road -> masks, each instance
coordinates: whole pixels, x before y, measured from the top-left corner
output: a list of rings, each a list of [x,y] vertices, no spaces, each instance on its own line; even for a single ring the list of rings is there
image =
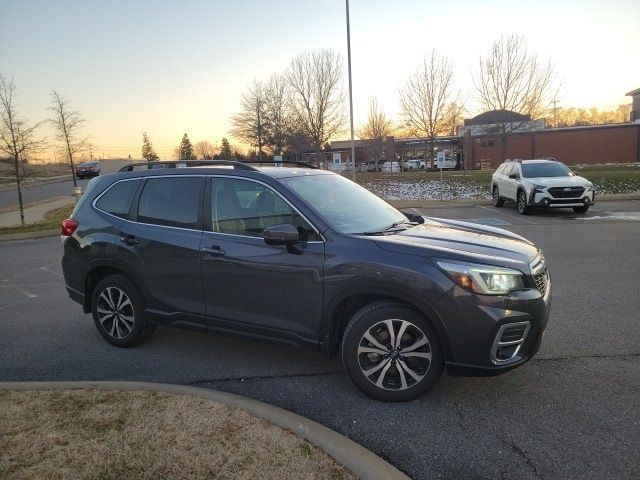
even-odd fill
[[[22,191],[23,199],[24,203],[38,202],[52,198],[74,194],[74,186],[70,174],[69,180],[37,183],[31,185],[23,186]],[[17,192],[15,188],[8,188],[0,191],[0,209],[8,207],[17,206],[18,202]],[[113,173],[128,162],[121,160],[103,160],[101,163],[101,173]],[[77,183],[84,190],[89,180],[85,179],[76,179]]]
[[[523,367],[495,378],[465,378],[445,376],[432,392],[415,401],[402,404],[384,404],[366,397],[347,379],[338,360],[325,360],[317,353],[234,338],[160,327],[149,341],[135,349],[117,349],[107,344],[97,333],[90,317],[65,296],[61,275],[59,238],[0,243],[0,380],[134,380],[188,384],[242,394],[286,408],[335,429],[367,447],[416,479],[556,479],[640,479],[640,416],[640,329],[638,323],[640,307],[640,201],[601,202],[584,217],[557,211],[521,218],[513,207],[472,206],[431,209],[427,214],[501,225],[538,243],[544,250],[552,276],[554,298],[550,321],[538,356]]]

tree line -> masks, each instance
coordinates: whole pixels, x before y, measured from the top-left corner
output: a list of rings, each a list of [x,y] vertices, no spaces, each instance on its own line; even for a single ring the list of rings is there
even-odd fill
[[[480,57],[471,72],[474,87],[464,95],[456,88],[452,60],[434,50],[423,57],[414,72],[399,88],[399,120],[395,125],[385,113],[377,98],[371,98],[366,121],[357,129],[357,136],[366,142],[375,160],[381,159],[386,136],[405,136],[426,137],[432,146],[438,136],[455,134],[469,112],[466,105],[471,97],[483,112],[494,111],[496,120],[485,133],[497,136],[501,146],[501,156],[505,159],[508,138],[511,133],[528,128],[528,120],[514,121],[511,111],[531,120],[546,118],[548,126],[567,126],[602,123],[627,122],[629,117],[629,106],[621,105],[614,111],[594,109],[552,108],[560,87],[554,65],[530,50],[525,39],[518,35],[503,35],[494,41],[488,51]],[[318,152],[326,147],[328,140],[345,131],[345,120],[342,59],[339,53],[333,50],[322,50],[315,52],[305,52],[294,58],[284,72],[274,74],[265,81],[254,79],[241,97],[240,108],[231,118],[233,137],[256,150],[259,157],[265,154],[294,154],[304,151]]]

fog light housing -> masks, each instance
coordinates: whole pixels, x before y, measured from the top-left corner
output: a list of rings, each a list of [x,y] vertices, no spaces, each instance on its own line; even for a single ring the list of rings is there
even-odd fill
[[[589,197],[584,197],[583,199],[583,203],[586,205],[590,204],[590,201]]]
[[[545,198],[547,197],[543,198],[542,202],[544,207],[548,207],[550,205],[550,201],[549,198]]]

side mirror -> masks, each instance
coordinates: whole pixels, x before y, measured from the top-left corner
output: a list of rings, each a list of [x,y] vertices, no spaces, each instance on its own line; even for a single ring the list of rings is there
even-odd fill
[[[512,179],[518,180],[519,178],[519,174],[515,173],[513,173],[509,175],[509,178]]]
[[[271,226],[265,228],[263,234],[264,240],[267,245],[292,245],[298,243],[300,240],[300,235],[296,227],[290,224],[279,224]]]

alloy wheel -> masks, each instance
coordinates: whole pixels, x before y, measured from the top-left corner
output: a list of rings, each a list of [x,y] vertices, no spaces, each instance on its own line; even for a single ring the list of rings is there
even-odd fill
[[[398,319],[389,319],[377,323],[367,330],[361,338],[357,350],[358,364],[365,377],[372,383],[380,388],[397,391],[409,388],[420,382],[427,374],[431,365],[432,351],[428,338],[420,328],[409,321]]]
[[[124,291],[117,287],[106,287],[101,292],[98,298],[97,307],[98,319],[102,327],[107,334],[116,339],[124,339],[132,332],[135,320],[133,305],[131,301]]]

